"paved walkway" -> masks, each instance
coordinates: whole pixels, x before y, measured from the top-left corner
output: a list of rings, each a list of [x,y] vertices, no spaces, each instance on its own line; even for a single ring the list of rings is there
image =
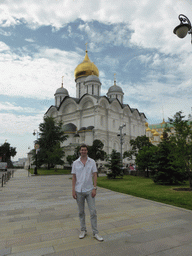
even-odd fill
[[[0,189],[0,255],[29,256],[39,256],[43,255],[50,256],[108,256],[131,256],[150,255],[163,256],[182,255],[187,256],[192,255],[192,211],[182,209],[151,201],[115,192],[102,188],[98,188],[96,202],[98,217],[98,228],[105,241],[100,243],[92,237],[88,210],[86,205],[88,235],[82,241],[78,237],[80,229],[76,203],[71,194],[71,175],[55,176],[32,176],[28,177],[27,171],[23,170],[17,170],[14,175],[6,185]]]

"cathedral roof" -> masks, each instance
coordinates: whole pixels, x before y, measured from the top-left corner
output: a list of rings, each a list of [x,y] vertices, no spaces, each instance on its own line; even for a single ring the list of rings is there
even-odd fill
[[[95,64],[92,62],[90,60],[87,53],[89,52],[86,50],[85,58],[84,58],[83,62],[79,64],[76,68],[74,72],[75,79],[79,78],[79,77],[92,75],[92,74],[98,77],[99,77],[99,71]]]
[[[114,85],[110,87],[108,91],[108,93],[116,92],[120,92],[123,93],[122,88],[120,86]]]
[[[64,94],[68,96],[69,96],[67,89],[66,89],[62,87],[61,87],[57,89],[55,93],[55,95],[58,94]]]

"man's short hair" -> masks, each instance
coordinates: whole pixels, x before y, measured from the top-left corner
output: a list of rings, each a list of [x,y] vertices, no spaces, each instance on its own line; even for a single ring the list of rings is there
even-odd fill
[[[80,150],[82,149],[80,148],[87,148],[88,151],[88,146],[85,144],[81,144],[80,147],[79,151]]]

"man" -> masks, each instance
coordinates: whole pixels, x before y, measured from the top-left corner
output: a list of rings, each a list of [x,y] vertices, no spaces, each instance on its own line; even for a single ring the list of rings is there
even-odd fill
[[[72,172],[71,173],[73,174],[72,181],[72,194],[74,199],[76,199],[79,211],[79,214],[81,230],[79,237],[81,239],[85,237],[87,233],[85,221],[85,199],[86,199],[90,213],[90,217],[93,234],[93,237],[97,239],[99,241],[103,241],[104,239],[100,236],[98,235],[97,224],[97,217],[95,205],[95,199],[97,187],[96,188],[97,182],[97,171],[96,164],[94,160],[88,157],[88,148],[84,143],[80,148],[80,156],[77,160],[73,162],[72,168]],[[94,186],[93,183],[93,179],[94,181]]]

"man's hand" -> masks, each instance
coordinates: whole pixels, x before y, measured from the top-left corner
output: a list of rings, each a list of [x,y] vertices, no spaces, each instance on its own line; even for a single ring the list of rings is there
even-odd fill
[[[77,199],[77,196],[75,191],[73,191],[72,194],[73,198],[76,199]]]
[[[94,198],[96,195],[96,189],[93,189],[92,192],[92,197]]]

